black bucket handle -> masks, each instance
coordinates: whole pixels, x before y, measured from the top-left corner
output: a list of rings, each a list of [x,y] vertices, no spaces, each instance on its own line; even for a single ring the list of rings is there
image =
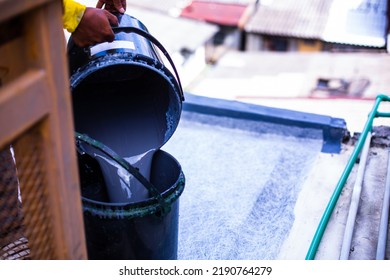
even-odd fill
[[[169,204],[165,200],[162,195],[153,184],[146,179],[138,170],[138,169],[133,166],[128,162],[121,157],[111,149],[102,143],[84,134],[79,133],[75,131],[76,146],[79,150],[83,150],[81,143],[82,142],[86,143],[102,152],[108,156],[122,167],[128,172],[136,178],[149,192],[153,198],[157,199],[157,200],[160,205],[160,209],[162,217],[169,212],[171,208]]]
[[[151,34],[140,29],[135,27],[127,26],[129,27],[112,27],[113,32],[116,33],[122,32],[129,33],[134,33],[141,36],[150,41],[163,53],[171,65],[175,74],[179,87],[179,94],[182,102],[183,101],[185,100],[182,86],[177,69],[176,68],[172,59],[162,44],[153,36]]]

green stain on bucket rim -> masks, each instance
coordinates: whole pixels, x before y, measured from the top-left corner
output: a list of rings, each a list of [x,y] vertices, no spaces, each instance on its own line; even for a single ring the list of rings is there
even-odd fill
[[[115,218],[125,218],[129,219],[137,217],[143,217],[151,215],[164,216],[170,212],[172,203],[174,203],[180,196],[184,190],[185,182],[185,176],[181,169],[180,173],[175,183],[162,193],[135,168],[129,163],[104,144],[84,134],[75,132],[76,146],[82,151],[81,141],[99,150],[108,156],[124,168],[128,172],[140,181],[152,196],[144,201],[129,203],[111,203],[98,201],[82,197],[83,207],[83,212],[102,218],[110,219]]]
[[[108,203],[100,202],[82,197],[83,205],[83,211],[91,215],[106,219],[121,218],[128,219],[138,218],[153,215],[160,216],[170,212],[169,206],[177,200],[183,192],[185,184],[185,178],[182,171],[175,185],[162,194],[165,204],[168,205],[168,209],[162,209],[162,207],[157,199],[153,197],[141,202],[133,203]]]

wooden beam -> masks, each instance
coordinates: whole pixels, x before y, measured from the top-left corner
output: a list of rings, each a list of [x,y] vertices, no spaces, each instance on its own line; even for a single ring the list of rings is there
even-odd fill
[[[42,70],[30,70],[2,88],[1,90],[0,99],[1,108],[0,113],[0,147],[10,142],[23,132],[43,118],[47,114],[49,113],[49,105],[47,84],[45,72]]]
[[[46,3],[53,2],[52,0],[34,0],[14,1],[10,1],[0,0],[0,22],[6,21],[7,20],[18,15],[22,14],[26,11],[29,11],[37,7],[39,7]]]

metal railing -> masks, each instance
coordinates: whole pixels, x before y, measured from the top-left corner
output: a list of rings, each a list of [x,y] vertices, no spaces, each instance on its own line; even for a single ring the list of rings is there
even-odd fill
[[[368,135],[372,131],[374,119],[380,117],[390,117],[390,113],[381,112],[377,111],[382,101],[390,102],[390,96],[381,94],[376,97],[374,105],[369,115],[362,132],[360,136],[345,168],[341,176],[331,197],[320,221],[306,256],[306,260],[313,260],[315,257],[330,218],[335,207],[342,190],[344,186],[363,147],[365,142]]]

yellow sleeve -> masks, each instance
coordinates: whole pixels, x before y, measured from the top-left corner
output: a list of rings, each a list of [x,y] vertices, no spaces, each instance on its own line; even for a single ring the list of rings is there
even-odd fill
[[[82,18],[84,14],[86,7],[85,5],[79,3],[72,0],[63,0],[63,5],[64,9],[63,14],[62,20],[63,18],[63,26],[67,31],[71,33],[74,32]]]

